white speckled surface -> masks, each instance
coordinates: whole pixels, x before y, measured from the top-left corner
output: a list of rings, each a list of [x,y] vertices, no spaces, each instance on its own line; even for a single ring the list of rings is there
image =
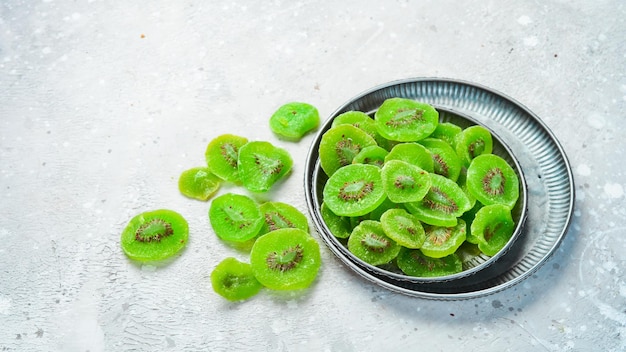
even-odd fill
[[[293,351],[307,350],[330,351],[398,350],[417,345],[424,350],[445,351],[462,346],[466,351],[623,351],[626,347],[626,227],[625,134],[626,102],[626,5],[619,0],[483,1],[360,1],[176,2],[39,1],[5,0],[0,5],[0,327],[0,351],[228,351],[232,350]],[[272,112],[284,102],[299,100],[315,104],[323,116],[365,89],[391,80],[421,76],[449,77],[472,81],[499,90],[526,105],[551,128],[567,152],[575,175],[577,196],[574,220],[559,250],[535,275],[516,286],[488,297],[464,301],[440,302],[402,296],[370,284],[351,272],[322,246],[323,268],[314,287],[298,295],[263,293],[244,303],[226,303],[212,291],[208,278],[213,267],[227,255],[245,259],[247,254],[222,244],[212,232],[207,218],[208,204],[183,198],[177,190],[177,177],[184,169],[203,164],[206,143],[222,133],[237,133],[254,140],[268,140],[288,150],[296,161],[291,177],[270,193],[258,198],[285,201],[306,212],[303,184],[303,164],[313,135],[297,143],[277,141],[266,124]],[[139,265],[127,260],[119,248],[119,232],[137,212],[164,207],[179,211],[190,221],[190,243],[181,256],[163,265]],[[241,190],[225,186],[220,192]]]

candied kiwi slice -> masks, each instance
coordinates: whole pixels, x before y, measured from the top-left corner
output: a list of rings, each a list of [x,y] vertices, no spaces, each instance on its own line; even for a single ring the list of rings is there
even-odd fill
[[[397,203],[416,202],[422,200],[429,190],[431,186],[431,179],[428,172],[416,166],[400,160],[391,160],[386,162],[381,171],[382,180],[384,189],[387,196],[391,201]]]
[[[269,142],[259,141],[254,141],[246,144],[240,148],[238,162],[238,168],[239,176],[244,187],[253,192],[266,192],[270,190],[275,183],[285,177],[290,171],[293,165],[293,161],[289,153],[284,149],[275,146]]]
[[[333,120],[331,127],[335,127],[339,125],[351,125],[364,131],[374,139],[378,145],[384,148],[387,148],[389,141],[380,135],[378,132],[375,121],[370,116],[363,112],[359,111],[347,111],[335,117]]]
[[[222,179],[213,174],[208,167],[195,167],[184,171],[183,171],[179,177],[178,184],[179,191],[186,197],[203,201],[206,201],[216,193],[220,186]]]
[[[330,231],[332,235],[338,238],[343,239],[347,238],[350,236],[352,229],[349,217],[339,216],[335,214],[327,207],[325,203],[322,203],[320,210],[321,215],[324,222]]]
[[[140,261],[156,261],[165,259],[174,255],[184,248],[188,240],[188,224],[181,214],[165,208],[141,213],[133,217],[122,232],[120,241],[122,249],[129,258]]]
[[[380,221],[385,234],[401,246],[415,249],[420,248],[426,239],[426,235],[423,227],[420,221],[414,216],[403,209],[389,209],[381,216]]]
[[[250,262],[255,276],[265,287],[275,290],[294,290],[308,288],[315,279],[321,264],[321,257],[318,243],[313,237],[303,230],[295,228],[283,228],[268,233],[258,238],[253,245],[250,255]]]
[[[365,215],[371,212],[379,206],[386,198],[382,182],[381,169],[376,166],[363,164],[352,164],[339,169],[329,178],[324,187],[323,192],[323,201],[333,213],[339,216],[346,216],[355,217]]]
[[[270,128],[279,138],[291,141],[298,141],[306,134],[318,127],[320,119],[318,110],[311,104],[300,102],[290,102],[279,107],[270,118],[269,122]]]
[[[385,149],[381,147],[376,145],[377,146],[369,146],[362,149],[354,158],[352,162],[354,164],[358,163],[363,164],[368,164],[377,166],[382,167],[385,161],[385,158],[389,152]]]
[[[442,258],[432,258],[425,255],[418,249],[401,248],[396,260],[397,264],[401,271],[410,276],[419,277],[438,277],[452,275],[462,271],[462,261],[455,253]]]
[[[426,147],[431,153],[434,165],[434,173],[441,175],[456,182],[461,172],[462,166],[463,166],[455,150],[446,142],[442,140],[433,138],[427,138],[419,142],[419,143]]]
[[[209,217],[211,225],[217,236],[223,240],[235,242],[244,242],[253,238],[259,233],[263,224],[263,217],[258,204],[251,198],[245,195],[231,193],[227,193],[217,197],[212,200],[209,211]]]
[[[428,104],[404,98],[389,98],[384,101],[375,113],[375,119],[378,132],[387,139],[394,141],[408,142],[409,141],[417,141],[425,138],[431,134],[437,127],[439,118],[439,114],[435,108]]]
[[[433,258],[441,258],[452,254],[465,242],[466,236],[466,224],[464,220],[458,219],[457,225],[453,227],[446,227],[429,225],[425,227],[426,238],[420,249],[426,256]]]
[[[470,201],[461,188],[453,181],[440,175],[434,174],[429,174],[431,178],[431,187],[425,197],[419,202],[404,203],[407,210],[423,222],[431,225],[451,227],[457,225],[457,218],[471,208]]]
[[[344,124],[333,127],[324,133],[320,141],[319,152],[320,163],[323,170],[329,177],[341,167],[352,164],[354,158],[365,147],[377,145],[375,140],[363,130],[348,124]]]
[[[224,180],[227,181],[238,184],[240,181],[238,173],[238,159],[239,149],[248,142],[247,138],[231,134],[225,134],[217,137],[210,141],[205,152],[205,158],[208,166],[212,173]]]
[[[513,168],[501,157],[494,154],[484,154],[478,156],[472,160],[467,170],[467,189],[478,201],[485,205],[498,204],[503,204],[512,209],[516,203],[519,197],[519,180]]]
[[[449,122],[442,122],[444,123],[439,123],[437,127],[433,133],[428,137],[438,139],[446,141],[447,143],[451,145],[454,150],[455,146],[455,138],[463,129],[459,126],[453,123]]]
[[[357,225],[353,230],[348,240],[348,250],[361,260],[374,266],[381,265],[391,262],[397,255],[400,250],[401,246],[397,244],[394,240],[387,236],[380,222],[372,220],[364,220]]]
[[[298,228],[304,231],[308,232],[308,220],[304,214],[294,207],[286,203],[273,201],[275,202],[266,202],[260,205],[260,210],[264,218],[264,222],[259,234],[260,235],[283,228]]]
[[[497,204],[487,205],[477,211],[474,220],[471,225],[471,232],[478,240],[478,247],[486,256],[493,256],[499,252],[508,242],[512,236],[515,226],[510,209],[505,205]]]
[[[417,143],[399,143],[394,146],[386,157],[385,162],[392,160],[401,160],[417,166],[428,172],[434,172],[434,163],[432,153],[422,145]]]
[[[224,298],[230,301],[238,301],[245,300],[257,294],[263,287],[263,286],[255,277],[250,264],[242,262],[232,257],[227,257],[218,264],[211,273],[211,283],[214,291]]]
[[[484,127],[476,125],[465,129],[456,136],[454,144],[456,152],[464,166],[468,166],[473,159],[478,156],[484,154],[491,154],[493,149],[493,140],[490,131]]]

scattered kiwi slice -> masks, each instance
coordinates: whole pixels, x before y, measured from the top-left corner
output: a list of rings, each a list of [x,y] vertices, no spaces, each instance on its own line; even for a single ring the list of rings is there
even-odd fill
[[[188,223],[180,214],[174,211],[166,209],[161,209],[140,213],[131,219],[121,234],[121,246],[124,252],[129,258],[140,261],[156,261],[165,259],[174,255],[184,248],[188,239]]]
[[[320,119],[318,110],[313,106],[309,104],[300,102],[291,102],[281,106],[270,118],[269,122],[270,128],[279,138],[292,141],[299,141],[304,135],[318,127]]]
[[[428,172],[416,166],[400,160],[390,160],[384,164],[381,173],[384,190],[389,200],[396,203],[417,202],[423,199],[428,192],[431,186],[431,179]]]
[[[367,263],[374,265],[381,265],[391,262],[397,256],[401,246],[397,244],[394,240],[387,236],[380,222],[372,220],[364,220],[357,225],[353,230],[348,240],[348,249],[357,257]]]
[[[328,180],[323,190],[323,201],[330,210],[337,215],[354,217],[368,214],[378,207],[385,199],[385,193],[383,187],[381,173],[381,169],[373,165],[359,164],[353,164],[338,169]]]
[[[207,200],[216,193],[220,186],[222,180],[218,177],[214,175],[208,167],[196,167],[183,171],[179,177],[178,184],[179,190],[184,196],[203,201]]]
[[[417,141],[425,138],[431,134],[436,128],[438,124],[439,115],[438,111],[428,104],[418,102],[410,99],[400,98],[391,98],[385,100],[375,113],[375,120],[378,132],[384,137],[392,141],[411,142]]]
[[[467,189],[474,197],[484,205],[497,204],[503,204],[513,209],[519,197],[519,181],[517,175],[511,166],[502,158],[494,154],[484,154],[478,156],[472,160],[467,170]]]
[[[396,262],[400,270],[406,274],[406,275],[418,277],[437,277],[451,275],[462,271],[462,262],[458,255],[453,254],[440,258],[434,258],[424,255],[420,249],[411,249],[403,247],[398,254]]]
[[[238,301],[247,299],[257,294],[263,288],[262,284],[258,281],[254,275],[251,265],[240,261],[232,257],[228,257],[224,259],[215,267],[210,276],[213,290],[217,293],[228,300],[233,301]]]
[[[268,233],[258,238],[253,245],[250,255],[250,263],[255,276],[265,287],[275,290],[290,290],[303,289],[309,287],[315,279],[321,264],[321,259],[319,246],[316,240],[306,232],[300,229],[292,228],[282,228]]]
[[[491,154],[493,149],[493,143],[491,133],[485,128],[476,124],[475,126],[471,126],[465,129],[456,135],[454,144],[456,152],[464,166],[468,166],[473,159],[478,156],[484,154]]]
[[[253,141],[245,144],[239,149],[238,166],[238,173],[244,187],[253,192],[267,192],[279,180],[286,176],[290,171],[293,164],[293,160],[287,151],[268,142],[260,141]]]
[[[492,256],[497,253],[504,247],[511,237],[513,233],[515,225],[510,210],[507,206],[499,204],[487,205],[477,211],[474,220],[471,225],[471,235],[477,238],[478,247],[485,255]]]
[[[434,172],[434,163],[432,153],[422,145],[417,143],[399,143],[393,147],[385,158],[385,162],[392,160],[401,160],[417,166],[428,172]]]
[[[224,180],[235,183],[240,183],[238,172],[238,160],[239,148],[249,142],[247,138],[231,134],[225,134],[217,137],[210,141],[205,152],[205,156],[207,164],[212,173]]]
[[[390,209],[381,215],[380,221],[385,234],[403,247],[415,249],[420,248],[426,239],[426,234],[421,222],[414,216],[403,209]]]
[[[260,235],[282,228],[298,228],[304,231],[308,231],[308,220],[304,214],[294,207],[286,203],[271,201],[261,204],[259,208],[264,218],[264,222],[259,234]]]
[[[250,197],[244,195],[231,193],[227,193],[217,197],[212,200],[209,211],[209,217],[211,225],[218,237],[227,241],[240,242],[244,242],[253,238],[259,233],[264,222],[263,217],[258,204]]]
[[[430,225],[425,227],[426,238],[420,249],[426,256],[433,258],[441,258],[454,253],[463,243],[466,239],[466,224],[463,219],[459,219],[455,227],[448,227],[434,226]]]
[[[354,158],[352,162],[353,163],[368,164],[377,166],[382,167],[388,152],[387,150],[377,145],[373,146],[369,146],[362,149]]]
[[[348,124],[344,124],[331,128],[325,132],[320,141],[319,152],[320,163],[323,170],[329,177],[341,167],[352,164],[354,157],[365,147],[377,145],[375,140],[363,130]]]

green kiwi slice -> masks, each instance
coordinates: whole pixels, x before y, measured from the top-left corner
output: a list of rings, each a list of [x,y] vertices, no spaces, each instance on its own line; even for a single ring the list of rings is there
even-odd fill
[[[318,110],[313,106],[309,104],[300,102],[290,102],[279,107],[270,118],[269,122],[270,128],[279,138],[291,141],[298,141],[306,134],[318,127],[320,119]]]
[[[425,226],[426,238],[420,249],[426,256],[433,258],[441,258],[449,255],[455,253],[458,248],[466,241],[466,224],[464,220],[458,219],[457,225],[453,227],[432,226],[432,225]]]
[[[519,181],[517,175],[511,166],[502,158],[494,154],[484,154],[478,156],[472,160],[467,170],[467,189],[478,201],[485,205],[496,204],[503,204],[513,209],[519,197]]]
[[[129,258],[140,261],[156,261],[165,259],[174,255],[184,248],[188,240],[188,223],[180,214],[174,211],[165,209],[160,209],[141,213],[133,217],[122,232],[120,241],[122,249]]]
[[[410,276],[419,277],[437,277],[450,275],[458,273],[462,271],[462,261],[455,253],[442,258],[434,258],[426,256],[418,249],[411,249],[402,247],[396,259],[397,264],[401,271]]]
[[[429,190],[431,186],[431,179],[428,172],[418,167],[403,161],[397,160],[390,160],[385,163],[381,171],[383,186],[388,199],[396,203],[416,202],[422,200]]]
[[[456,136],[454,144],[456,152],[463,164],[466,168],[474,158],[483,154],[491,154],[493,149],[493,143],[491,133],[486,128],[476,125],[465,129]]]
[[[183,171],[179,177],[178,184],[179,191],[186,197],[203,201],[206,201],[216,193],[220,186],[222,179],[213,174],[208,167],[195,167],[190,169]]]
[[[242,146],[239,151],[238,166],[239,176],[244,187],[253,192],[267,192],[278,181],[286,176],[290,171],[293,164],[293,160],[287,151],[268,142],[260,141],[252,141]]]
[[[263,217],[258,204],[250,197],[243,195],[231,193],[227,193],[217,197],[212,200],[209,211],[209,217],[211,225],[217,236],[223,240],[237,242],[244,242],[253,238],[259,233],[263,224]]]
[[[428,137],[443,140],[452,146],[453,150],[455,147],[455,138],[463,129],[459,126],[453,123],[449,122],[438,123],[436,130]]]
[[[397,244],[394,240],[387,236],[380,222],[372,220],[363,220],[359,225],[354,228],[348,240],[348,250],[358,258],[369,264],[376,266],[388,263],[394,259],[400,250],[401,246]]]
[[[446,142],[442,140],[433,138],[427,138],[418,142],[426,147],[431,153],[434,164],[434,172],[450,179],[454,181],[458,179],[460,173],[463,166],[455,150]]]
[[[215,138],[209,142],[205,152],[205,156],[207,164],[212,173],[224,180],[235,183],[240,183],[238,172],[238,160],[239,148],[248,142],[247,138],[230,134],[225,134]]]
[[[378,145],[384,148],[387,148],[389,141],[380,135],[378,132],[375,121],[370,116],[363,112],[359,111],[347,111],[335,117],[333,120],[331,127],[335,127],[339,125],[351,125],[364,131],[374,139]]]
[[[507,243],[514,232],[515,224],[512,218],[511,211],[506,205],[496,204],[491,205],[486,205],[476,212],[474,220],[471,225],[471,231],[473,236],[477,237],[478,247],[485,255],[492,256],[499,252]]]
[[[428,172],[434,172],[434,163],[431,152],[423,146],[417,143],[399,143],[393,147],[385,158],[385,162],[392,160],[401,160],[417,166]]]
[[[242,262],[232,257],[227,257],[218,264],[211,273],[211,283],[214,291],[224,298],[230,301],[239,301],[247,299],[257,294],[263,287],[262,285],[255,277],[250,264]]]
[[[435,108],[428,104],[415,101],[410,99],[400,98],[391,98],[384,101],[375,114],[375,120],[378,132],[387,139],[394,141],[408,142],[409,141],[417,141],[425,138],[431,134],[436,128],[439,120],[439,113]]]
[[[470,201],[461,188],[453,181],[440,175],[434,174],[429,174],[431,178],[431,187],[425,197],[420,202],[415,202],[405,203],[405,208],[423,222],[431,225],[451,227],[457,225],[457,218],[471,208]]]
[[[381,147],[376,145],[377,146],[369,146],[362,149],[354,158],[352,162],[353,164],[357,163],[374,165],[380,167],[382,167],[385,161],[385,158],[389,152],[385,149]]]
[[[335,171],[344,166],[352,164],[354,157],[365,147],[377,145],[375,140],[363,130],[348,124],[333,127],[324,133],[320,141],[319,152],[320,163],[323,170],[330,177]]]
[[[380,222],[386,235],[402,246],[415,249],[420,248],[426,239],[426,235],[423,227],[420,221],[414,216],[403,209],[389,209],[380,217]]]
[[[324,187],[323,192],[323,201],[333,213],[339,216],[344,216],[355,217],[365,215],[369,213],[375,209],[385,200],[386,196],[384,191],[380,168],[376,166],[363,164],[352,164],[339,169],[329,178]]]
[[[338,216],[331,211],[326,205],[325,203],[322,203],[320,210],[321,215],[324,222],[328,227],[331,233],[336,237],[342,239],[348,238],[351,234],[352,228],[349,217]]]
[[[262,203],[259,207],[264,219],[263,225],[259,233],[260,236],[269,232],[283,228],[298,228],[304,231],[308,232],[308,220],[304,214],[294,207],[289,204],[273,201]]]
[[[268,233],[258,238],[253,245],[250,255],[250,263],[255,276],[265,287],[275,290],[294,290],[308,288],[315,279],[321,264],[321,257],[318,243],[313,237],[303,230],[295,228],[282,228]]]

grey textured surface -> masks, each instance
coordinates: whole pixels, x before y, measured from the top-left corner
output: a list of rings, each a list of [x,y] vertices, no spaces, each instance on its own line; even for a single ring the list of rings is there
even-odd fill
[[[626,38],[626,6],[619,0],[583,1],[371,1],[167,2],[41,1],[5,0],[0,8],[0,351],[243,350],[278,351],[318,350],[331,351],[396,350],[412,346],[439,352],[463,345],[464,350],[527,351],[623,351],[626,347],[625,184]],[[560,249],[535,275],[510,289],[479,299],[455,302],[437,302],[403,296],[372,285],[347,269],[322,246],[323,268],[313,288],[295,295],[265,292],[242,304],[227,303],[213,292],[207,279],[212,268],[226,256],[247,257],[217,240],[207,221],[208,204],[183,198],[177,190],[177,177],[183,170],[203,163],[206,143],[222,133],[237,133],[254,140],[268,140],[290,151],[295,161],[292,176],[270,193],[257,198],[288,202],[304,212],[303,165],[312,135],[295,144],[276,140],[266,124],[270,114],[284,102],[299,100],[315,104],[323,116],[365,89],[391,80],[420,76],[440,76],[474,81],[512,96],[541,117],[561,142],[571,161],[577,186],[575,219]],[[190,243],[181,256],[163,265],[140,265],[127,260],[119,248],[119,232],[137,212],[164,207],[179,211],[190,221]],[[225,186],[220,192],[240,190]]]

